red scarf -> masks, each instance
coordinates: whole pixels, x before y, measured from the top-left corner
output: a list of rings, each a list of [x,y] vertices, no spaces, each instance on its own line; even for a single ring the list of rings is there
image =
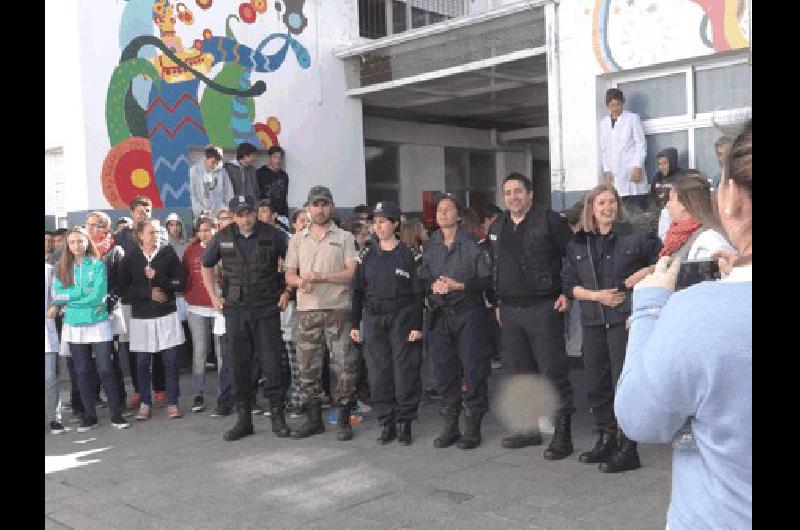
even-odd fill
[[[114,239],[112,234],[113,233],[109,232],[104,235],[101,233],[95,233],[91,238],[96,250],[96,254],[98,258],[104,256],[114,245]]]
[[[669,256],[679,250],[683,245],[702,225],[694,219],[690,218],[679,222],[671,223],[665,237],[664,244],[658,257]]]

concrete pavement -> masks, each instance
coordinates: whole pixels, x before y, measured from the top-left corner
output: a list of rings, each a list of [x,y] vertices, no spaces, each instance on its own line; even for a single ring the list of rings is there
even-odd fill
[[[595,466],[578,463],[577,455],[594,444],[581,370],[571,372],[578,410],[573,420],[574,455],[557,463],[542,459],[543,446],[512,450],[502,448],[499,441],[506,433],[491,413],[484,419],[483,444],[472,451],[433,448],[432,441],[441,428],[436,403],[423,405],[414,428],[414,444],[378,446],[374,441],[380,431],[371,413],[366,414],[364,423],[354,427],[356,438],[350,442],[336,441],[335,426],[326,423],[327,433],[304,440],[278,439],[269,430],[269,417],[255,417],[256,434],[234,443],[222,442],[222,432],[235,422],[235,416],[210,418],[211,406],[202,414],[191,414],[191,373],[181,373],[183,419],[167,421],[165,409],[156,409],[153,418],[121,432],[110,427],[107,410],[99,409],[101,427],[84,434],[73,430],[62,436],[45,435],[45,528],[271,528],[456,528],[460,529],[555,528],[664,528],[669,499],[671,446],[641,445],[642,470],[615,475],[600,474]],[[503,378],[503,370],[495,370],[490,379],[492,388]],[[213,396],[216,391],[214,371],[206,379]],[[67,385],[62,385],[62,399],[67,397]]]

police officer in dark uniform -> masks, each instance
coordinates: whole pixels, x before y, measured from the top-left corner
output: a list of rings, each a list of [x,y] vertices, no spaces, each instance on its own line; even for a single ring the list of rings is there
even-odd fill
[[[253,433],[251,410],[253,388],[251,382],[251,360],[254,355],[259,359],[264,382],[264,394],[270,404],[272,431],[279,437],[291,436],[284,415],[286,384],[282,361],[285,352],[280,329],[280,312],[288,300],[284,279],[278,268],[280,259],[285,259],[287,244],[285,235],[273,227],[256,219],[255,198],[248,196],[237,196],[230,200],[229,207],[234,216],[234,223],[219,231],[208,245],[202,257],[202,273],[204,284],[210,295],[214,308],[222,310],[225,320],[234,378],[234,389],[238,418],[236,425],[224,434],[224,441],[234,441]],[[213,286],[214,279],[213,268],[221,259],[223,272],[222,301],[216,296]]]
[[[491,267],[489,257],[470,234],[459,227],[460,216],[463,206],[459,198],[451,194],[443,194],[436,202],[436,220],[440,228],[431,237],[423,257],[419,276],[425,284],[430,310],[427,331],[436,377],[443,403],[441,412],[444,417],[444,431],[434,441],[434,447],[443,448],[457,442],[460,449],[471,449],[479,445],[481,438],[480,429],[482,417],[488,409],[488,389],[487,380],[491,370],[490,360],[491,350],[489,343],[491,337],[482,294],[491,284]],[[459,419],[462,406],[461,373],[466,379],[466,392],[463,400],[466,411],[466,428],[463,437],[459,430]]]
[[[559,396],[553,439],[542,455],[548,460],[558,460],[568,457],[573,451],[571,432],[571,416],[574,411],[572,386],[569,377],[569,360],[566,353],[564,314],[569,308],[569,303],[562,290],[561,269],[566,247],[572,236],[572,232],[565,220],[557,213],[533,203],[533,190],[531,180],[519,173],[511,173],[503,182],[503,194],[508,210],[499,216],[490,227],[489,234],[493,255],[493,272],[495,292],[499,305],[497,320],[501,327],[503,366],[511,374],[543,373],[554,386]],[[517,432],[503,439],[502,447],[515,448],[543,444],[543,439],[537,427],[532,430]]]
[[[385,444],[395,440],[404,445],[411,444],[411,421],[415,419],[420,399],[420,378],[423,296],[413,252],[410,247],[396,238],[396,231],[399,224],[400,210],[393,202],[377,202],[370,214],[377,242],[364,248],[359,257],[359,264],[353,278],[351,339],[356,342],[363,342],[372,402],[379,423],[383,428],[377,443]],[[363,338],[359,330],[363,311]]]

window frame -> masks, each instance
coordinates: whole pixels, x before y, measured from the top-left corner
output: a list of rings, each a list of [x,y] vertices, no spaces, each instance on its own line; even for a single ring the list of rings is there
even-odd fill
[[[701,113],[695,113],[695,72],[745,64],[751,64],[748,58],[749,48],[741,50],[734,55],[720,57],[714,56],[691,59],[681,64],[644,71],[626,71],[615,74],[609,78],[610,87],[617,88],[618,84],[657,78],[679,73],[685,73],[685,83],[687,110],[685,114],[659,118],[646,119],[642,120],[645,135],[687,131],[687,156],[690,167],[696,167],[695,138],[695,129],[714,128],[718,124],[729,124],[746,114],[752,114],[752,105],[744,107]]]

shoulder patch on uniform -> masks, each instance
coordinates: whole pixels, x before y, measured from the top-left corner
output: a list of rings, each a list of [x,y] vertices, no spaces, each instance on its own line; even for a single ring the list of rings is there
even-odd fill
[[[399,268],[398,267],[395,271],[395,274],[401,276],[406,277],[404,278],[410,279],[410,275],[409,272],[406,271]]]
[[[489,239],[492,241],[496,241],[498,238],[496,234],[489,234]]]

